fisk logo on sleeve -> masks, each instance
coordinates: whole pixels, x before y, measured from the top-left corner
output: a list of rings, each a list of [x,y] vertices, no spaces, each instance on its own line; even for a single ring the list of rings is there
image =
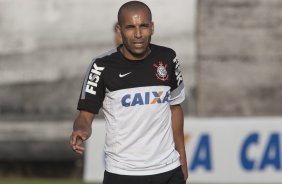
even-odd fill
[[[106,67],[98,67],[95,62],[92,68],[88,77],[88,81],[87,82],[85,91],[88,93],[93,94],[91,95],[96,95],[96,93],[95,89],[98,85],[98,83],[100,79],[101,73],[104,69]]]
[[[175,74],[177,82],[178,87],[179,85],[183,80],[180,68],[180,64],[177,58],[176,57],[173,61],[175,64]]]

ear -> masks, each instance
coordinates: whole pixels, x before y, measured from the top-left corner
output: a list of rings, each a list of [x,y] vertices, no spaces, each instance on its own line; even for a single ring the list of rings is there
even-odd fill
[[[115,42],[117,46],[121,44],[122,44],[122,43],[121,28],[119,24],[116,24],[115,27]]]
[[[121,31],[121,28],[119,24],[117,23],[115,27],[115,32],[119,33],[120,35]]]
[[[154,22],[151,22],[151,30],[153,36],[154,33]]]

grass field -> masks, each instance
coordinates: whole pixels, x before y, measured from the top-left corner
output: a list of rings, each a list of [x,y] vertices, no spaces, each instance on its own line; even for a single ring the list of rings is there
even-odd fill
[[[85,183],[81,180],[69,179],[18,179],[4,179],[0,178],[0,184],[102,184],[100,183]],[[191,184],[206,184],[204,183],[188,183]],[[223,184],[225,183],[221,183],[219,184]],[[229,183],[227,184],[231,184],[233,183]],[[217,183],[213,183],[213,184],[216,184]],[[212,184],[212,183],[208,183],[211,184]],[[246,182],[245,184],[247,184]]]
[[[0,184],[86,184],[83,181],[79,180],[74,180],[58,179],[54,180],[56,179],[4,179],[0,178]],[[101,184],[99,183],[86,183],[89,184]]]
[[[18,179],[4,179],[0,178],[0,184],[102,184],[100,183],[85,183],[81,180],[69,179]],[[208,184],[206,183],[188,183],[191,184]],[[219,184],[219,183],[208,183],[209,184]],[[236,184],[234,183],[226,183],[227,184]],[[272,183],[273,184],[279,184],[277,183]],[[220,183],[221,184],[225,184],[224,183]],[[247,184],[249,183],[245,183],[243,184]],[[267,184],[271,184],[271,183],[267,183]]]

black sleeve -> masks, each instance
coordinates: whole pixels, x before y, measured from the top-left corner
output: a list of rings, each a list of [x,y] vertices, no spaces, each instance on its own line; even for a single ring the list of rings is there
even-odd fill
[[[83,110],[96,114],[98,114],[99,110],[102,106],[105,94],[105,90],[103,78],[103,74],[105,67],[100,63],[96,60],[93,60],[86,73],[85,77],[81,91],[80,96],[77,107],[78,110]]]

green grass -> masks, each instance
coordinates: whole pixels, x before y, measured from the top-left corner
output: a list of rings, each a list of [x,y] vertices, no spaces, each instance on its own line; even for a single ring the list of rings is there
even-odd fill
[[[0,184],[87,184],[80,180],[59,179],[18,179],[20,178],[14,179],[4,179],[0,178]],[[86,183],[89,184],[101,184],[99,183]]]
[[[21,178],[14,179],[6,179],[0,178],[0,184],[102,184],[100,183],[85,183],[81,180],[69,179],[25,179],[27,178],[19,179]],[[217,183],[193,183],[194,184],[219,184]],[[235,183],[225,183],[228,184],[237,184]],[[223,184],[224,183],[219,183],[221,184]],[[193,184],[191,183],[189,183],[189,184]],[[247,184],[246,182],[245,184]]]

